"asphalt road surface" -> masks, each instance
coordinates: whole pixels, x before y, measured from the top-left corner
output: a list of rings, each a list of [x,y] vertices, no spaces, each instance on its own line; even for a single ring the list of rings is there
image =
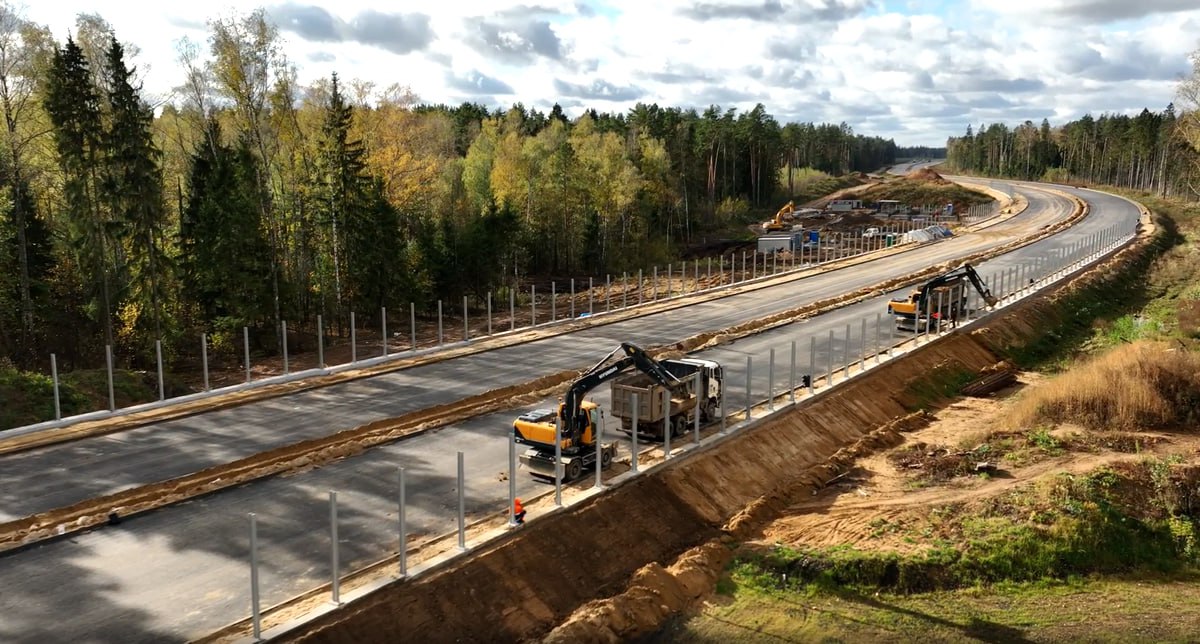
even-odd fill
[[[0,569],[0,641],[150,642],[177,641],[203,635],[249,614],[246,512],[258,513],[264,606],[270,605],[329,580],[328,490],[340,492],[340,550],[344,570],[352,570],[394,552],[396,543],[396,471],[402,465],[409,473],[409,523],[411,531],[437,535],[455,526],[457,451],[466,452],[468,515],[484,514],[505,508],[508,487],[499,475],[507,469],[507,432],[518,409],[485,416],[385,446],[307,473],[268,479],[129,519],[125,522],[4,556]],[[763,291],[431,366],[420,379],[411,370],[348,385],[340,394],[326,389],[228,411],[242,414],[217,421],[226,411],[187,419],[199,427],[123,432],[110,452],[88,441],[98,458],[123,448],[134,456],[153,452],[156,456],[131,460],[142,472],[128,475],[158,478],[182,456],[198,449],[203,454],[187,468],[207,459],[228,460],[226,441],[257,451],[260,440],[296,440],[302,432],[326,432],[360,422],[345,420],[366,405],[380,418],[434,403],[433,392],[460,398],[476,390],[565,368],[589,365],[623,340],[649,346],[770,313],[879,281],[886,274],[908,273],[1043,225],[1038,213],[1063,215],[1070,207],[1034,188],[1020,188],[1030,199],[1030,212],[989,232],[940,243],[874,263]],[[786,386],[791,340],[798,340],[800,359],[806,364],[809,337],[818,338],[818,364],[842,355],[842,333],[849,322],[855,348],[862,318],[868,319],[868,338],[873,339],[875,314],[885,310],[887,295],[699,354],[721,361],[726,367],[731,409],[743,402],[745,356],[753,356],[755,397],[766,393],[766,355],[773,346],[777,352],[776,386]],[[1092,215],[1069,231],[978,266],[984,276],[1013,265],[1056,256],[1064,246],[1115,223],[1133,231],[1138,210],[1125,200],[1089,191],[1078,191],[1092,203]],[[6,501],[40,493],[42,484],[31,469],[15,479],[24,489],[5,488]],[[517,492],[527,496],[549,488],[520,474]],[[87,469],[77,467],[52,494],[65,494]],[[45,464],[66,469],[79,453],[61,452]],[[115,472],[106,484],[126,485]],[[4,462],[5,478],[13,466],[17,459]],[[605,405],[604,387],[593,398]],[[828,344],[828,329],[835,329],[835,343]],[[273,434],[273,439],[243,434]]]
[[[313,390],[35,450],[0,456],[0,521],[11,520],[141,485],[170,479],[282,446],[474,395],[498,387],[569,369],[585,369],[602,355],[602,349],[627,340],[644,347],[668,344],[702,332],[718,330],[923,269],[933,264],[969,254],[1033,232],[1045,224],[1069,215],[1071,203],[1037,190],[1027,190],[1030,206],[1025,213],[980,232],[932,244],[884,259],[713,301],[518,345]]]

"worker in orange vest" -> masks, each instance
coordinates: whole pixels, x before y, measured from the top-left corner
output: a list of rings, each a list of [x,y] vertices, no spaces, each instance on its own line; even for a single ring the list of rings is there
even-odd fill
[[[517,498],[514,501],[513,516],[515,523],[519,525],[523,525],[526,512],[523,506],[521,499]]]

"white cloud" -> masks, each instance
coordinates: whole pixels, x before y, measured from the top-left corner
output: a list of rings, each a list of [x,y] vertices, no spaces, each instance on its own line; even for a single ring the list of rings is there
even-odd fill
[[[1200,8],[1194,0],[983,0],[931,9],[928,2],[888,3],[889,10],[876,0],[579,0],[573,3],[538,0],[410,0],[401,4],[357,0],[274,0],[265,6],[279,20],[287,54],[305,84],[335,71],[345,79],[364,78],[382,88],[394,83],[409,85],[424,101],[517,101],[546,110],[553,103],[621,110],[639,101],[704,109],[711,102],[744,109],[762,101],[779,120],[846,121],[859,132],[895,137],[899,143],[936,144],[980,122],[1076,118],[1085,112],[1160,109],[1173,99],[1175,77],[1188,71],[1187,53],[1200,45]],[[147,90],[163,95],[180,82],[174,43],[182,36],[206,43],[205,20],[251,10],[260,3],[240,0],[217,8],[198,3],[122,2],[99,10],[123,40],[139,46]],[[50,26],[59,39],[69,33],[76,13],[96,10],[94,1],[59,0],[31,5],[27,17]]]

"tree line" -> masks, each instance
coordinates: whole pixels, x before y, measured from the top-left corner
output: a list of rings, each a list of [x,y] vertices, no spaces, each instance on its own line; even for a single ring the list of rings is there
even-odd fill
[[[140,85],[136,46],[121,41],[100,15],[82,14],[65,42],[0,2],[0,106],[5,122],[0,181],[0,358],[22,367],[41,367],[53,351],[65,367],[103,364],[106,345],[131,366],[153,364],[158,339],[168,356],[191,349],[199,333],[208,333],[217,350],[232,348],[246,325],[260,350],[278,347],[280,321],[309,326],[321,314],[329,327],[343,331],[352,310],[362,324],[375,324],[381,307],[431,309],[438,299],[478,298],[528,280],[618,272],[670,261],[686,246],[726,229],[750,210],[775,208],[797,190],[799,171],[807,167],[835,174],[879,169],[897,157],[894,141],[855,134],[847,124],[780,123],[760,104],[747,111],[713,106],[700,110],[641,103],[626,113],[589,110],[572,120],[556,105],[547,114],[518,104],[502,111],[471,103],[455,106],[422,104],[407,88],[332,77],[301,87],[277,29],[262,10],[210,21],[208,42],[180,45],[180,84],[169,101],[153,106]]]
[[[1200,197],[1200,137],[1196,136],[1195,103],[1193,109],[1180,116],[1172,103],[1159,113],[1144,108],[1138,115],[1104,114],[1096,118],[1089,114],[1055,128],[1045,119],[1038,127],[1028,120],[1012,129],[1002,124],[992,124],[974,131],[969,126],[964,136],[949,138],[947,145],[947,162],[953,169],[992,175],[1055,182],[1078,182],[1118,186],[1162,195],[1196,199]]]

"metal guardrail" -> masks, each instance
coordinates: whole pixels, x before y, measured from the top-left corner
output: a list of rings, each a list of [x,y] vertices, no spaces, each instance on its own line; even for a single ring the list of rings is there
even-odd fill
[[[561,471],[554,476],[555,488],[533,498],[555,497],[554,510],[570,506],[598,493],[653,471],[671,461],[712,446],[771,417],[813,399],[878,366],[959,331],[970,328],[1007,307],[1094,264],[1127,244],[1137,232],[1119,223],[1085,237],[1052,256],[1036,258],[987,275],[983,282],[1000,300],[985,311],[985,305],[973,290],[966,290],[967,306],[962,320],[932,322],[933,302],[927,302],[925,329],[918,323],[911,334],[896,334],[880,312],[846,325],[840,337],[832,329],[828,331],[829,355],[825,362],[818,361],[817,336],[796,336],[769,350],[767,366],[767,391],[753,391],[754,362],[750,356],[746,357],[744,390],[737,400],[722,400],[715,432],[703,437],[697,414],[690,442],[672,447],[669,430],[661,447],[638,448],[636,418],[630,470],[604,482],[598,474],[591,491],[563,500]],[[243,641],[258,641],[283,634],[324,613],[399,579],[413,579],[440,569],[482,545],[509,536],[503,529],[476,543],[468,543],[467,528],[506,516],[509,529],[515,527],[512,513],[517,472],[515,445],[510,436],[507,507],[469,525],[464,518],[465,492],[462,480],[464,453],[458,452],[457,529],[437,539],[448,544],[453,536],[457,545],[417,566],[409,566],[405,517],[407,493],[401,467],[398,488],[400,553],[363,568],[379,578],[343,593],[341,583],[358,573],[343,574],[338,565],[336,492],[330,492],[331,582],[305,596],[328,591],[332,601],[299,618],[263,630],[262,618],[296,603],[296,597],[264,611],[259,602],[260,567],[270,560],[259,547],[255,514],[249,514],[250,541],[251,617],[222,629],[224,633],[242,628],[251,632]],[[776,388],[776,348],[790,356],[787,387]],[[797,352],[808,344],[807,364],[798,364]],[[841,344],[841,360],[835,357],[833,348]],[[726,390],[733,387],[727,366]],[[395,575],[381,572],[395,569]],[[950,298],[961,296],[952,292]]]

